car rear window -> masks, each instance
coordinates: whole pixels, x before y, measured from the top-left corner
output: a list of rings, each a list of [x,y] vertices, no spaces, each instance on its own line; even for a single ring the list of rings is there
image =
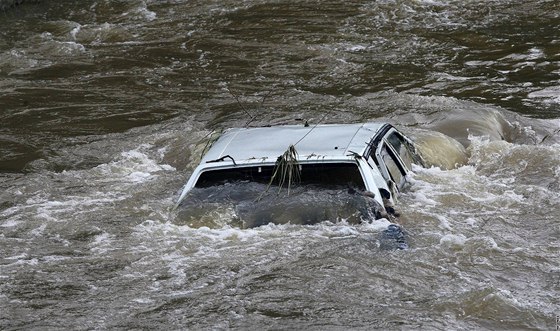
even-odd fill
[[[365,189],[364,181],[356,163],[321,163],[319,164],[299,164],[300,172],[299,178],[293,180],[292,185],[306,185],[310,184],[322,187],[334,187],[347,186],[362,190]],[[265,183],[269,183],[274,173],[274,166],[253,166],[247,167],[239,166],[233,168],[223,169],[207,170],[201,174],[195,186],[199,188],[215,186],[233,182],[246,181]],[[277,175],[275,180],[272,184],[277,186],[280,175]]]

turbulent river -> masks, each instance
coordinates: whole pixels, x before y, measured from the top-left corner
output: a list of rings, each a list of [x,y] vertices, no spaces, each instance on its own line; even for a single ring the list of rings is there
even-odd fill
[[[28,2],[0,13],[0,330],[213,329],[394,330],[557,329],[560,304],[560,3],[556,0],[385,0],[374,1],[202,0],[47,0]],[[173,208],[183,184],[199,161],[209,135],[229,127],[302,123],[302,119],[314,123],[350,123],[386,120],[413,137],[431,167],[415,167],[409,178],[411,185],[399,198],[400,224],[407,231],[408,250],[382,249],[378,237],[388,222],[381,220],[360,223],[332,220],[312,225],[291,223],[242,229],[230,223],[226,211],[192,225],[178,220]]]

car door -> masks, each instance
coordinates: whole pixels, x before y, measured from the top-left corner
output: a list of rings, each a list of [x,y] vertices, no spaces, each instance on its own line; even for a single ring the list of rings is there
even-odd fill
[[[406,142],[402,136],[395,130],[393,129],[388,131],[378,145],[376,151],[375,155],[379,165],[380,170],[392,191],[396,191],[395,194],[402,189],[406,182],[406,175],[408,171],[410,171],[413,160],[413,156],[407,148]]]
[[[386,179],[390,181],[395,185],[399,191],[405,183],[406,169],[405,169],[393,150],[392,150],[386,142],[383,142],[380,147],[379,155],[381,159],[381,167],[384,168],[386,175]]]

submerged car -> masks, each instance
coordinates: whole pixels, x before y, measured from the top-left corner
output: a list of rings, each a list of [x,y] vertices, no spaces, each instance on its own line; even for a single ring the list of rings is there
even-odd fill
[[[226,130],[212,145],[186,183],[177,202],[179,218],[191,226],[204,226],[221,219],[243,228],[253,227],[269,223],[313,224],[324,220],[358,222],[367,219],[386,217],[396,214],[393,208],[395,198],[406,183],[406,176],[413,163],[422,163],[412,142],[389,123],[360,123],[355,124],[293,125],[251,128],[234,128]]]

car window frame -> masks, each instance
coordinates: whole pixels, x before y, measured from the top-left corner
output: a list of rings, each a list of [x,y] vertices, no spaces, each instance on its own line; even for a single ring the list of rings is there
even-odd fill
[[[409,142],[403,134],[396,130],[391,130],[385,135],[383,140],[385,140],[389,146],[391,146],[401,162],[404,167],[406,172],[412,171],[412,165],[415,161],[414,153],[410,150],[408,146]],[[399,150],[395,147],[391,141],[391,136],[395,136],[399,140],[400,148],[404,148],[405,152],[407,153],[408,162],[403,158]],[[410,165],[407,164],[410,163]]]
[[[389,135],[396,133],[400,133],[394,128],[392,128],[386,132],[378,142],[375,150],[371,149],[370,157],[375,160],[379,170],[384,178],[387,182],[390,188],[392,182],[398,192],[400,191],[406,183],[407,181],[406,177],[408,172],[410,171],[406,165],[392,145],[388,140]],[[389,155],[395,162],[401,174],[401,179],[398,184],[394,180],[387,167],[386,163],[383,159],[382,151],[385,146]]]

